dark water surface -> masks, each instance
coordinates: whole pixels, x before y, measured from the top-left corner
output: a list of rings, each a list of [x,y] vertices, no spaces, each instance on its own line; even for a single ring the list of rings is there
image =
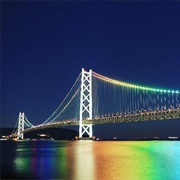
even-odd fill
[[[1,178],[20,179],[56,179],[79,180],[108,180],[112,179],[123,180],[180,180],[180,141],[1,141],[1,157],[0,161],[1,165]]]

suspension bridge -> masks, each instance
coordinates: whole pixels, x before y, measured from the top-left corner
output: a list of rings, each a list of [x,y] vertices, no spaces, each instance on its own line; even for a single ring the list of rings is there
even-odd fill
[[[61,103],[53,113],[44,121],[40,124],[34,126],[27,118],[24,112],[20,112],[18,119],[13,131],[9,137],[12,138],[23,139],[25,133],[36,130],[47,128],[66,126],[79,126],[79,138],[81,139],[85,135],[92,139],[93,135],[93,125],[99,124],[129,122],[137,122],[151,120],[161,120],[176,119],[180,118],[180,91],[163,89],[132,84],[113,79],[99,74],[91,70],[87,71],[82,68],[82,70],[75,82]]]

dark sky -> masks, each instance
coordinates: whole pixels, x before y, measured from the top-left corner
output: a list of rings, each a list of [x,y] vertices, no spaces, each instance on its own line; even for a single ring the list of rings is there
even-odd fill
[[[91,69],[100,74],[123,81],[150,86],[169,89],[180,90],[180,1],[89,1],[85,2],[81,1],[37,1],[2,1],[1,4],[1,127],[14,127],[20,111],[24,111],[28,119],[34,124],[39,124],[49,117],[61,102],[73,84],[83,67],[87,70]],[[131,125],[112,125],[122,130],[122,126],[126,132],[133,131],[134,126],[134,132],[144,132],[154,126],[159,125],[158,122],[147,122],[142,129],[142,123],[130,126]],[[161,124],[159,133],[167,129],[167,136],[170,125],[180,127],[179,121],[172,121]],[[111,134],[111,128],[105,128],[97,125],[96,129],[103,133],[103,128],[108,130],[105,134]],[[177,129],[173,129],[173,132],[177,133]]]

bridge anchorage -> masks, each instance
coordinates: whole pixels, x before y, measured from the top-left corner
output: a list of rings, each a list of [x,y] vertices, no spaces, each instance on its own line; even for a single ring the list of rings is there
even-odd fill
[[[79,137],[76,139],[93,139],[93,125],[110,123],[133,122],[137,122],[151,120],[157,120],[180,119],[180,91],[168,90],[163,89],[146,87],[128,83],[109,78],[94,72],[92,70],[86,71],[83,69],[72,87],[56,110],[43,123],[36,125],[31,124],[23,112],[20,112],[17,123],[9,138],[24,139],[24,133],[36,130],[47,128],[70,126],[79,126]]]

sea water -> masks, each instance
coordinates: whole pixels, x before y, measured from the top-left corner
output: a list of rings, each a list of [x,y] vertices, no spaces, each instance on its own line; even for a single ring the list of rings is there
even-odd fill
[[[1,156],[0,160],[1,170],[1,179],[5,178],[16,179],[56,179],[79,180],[121,180],[180,180],[180,141],[91,141],[87,140],[77,141],[66,141],[44,140],[39,141],[1,141]]]

